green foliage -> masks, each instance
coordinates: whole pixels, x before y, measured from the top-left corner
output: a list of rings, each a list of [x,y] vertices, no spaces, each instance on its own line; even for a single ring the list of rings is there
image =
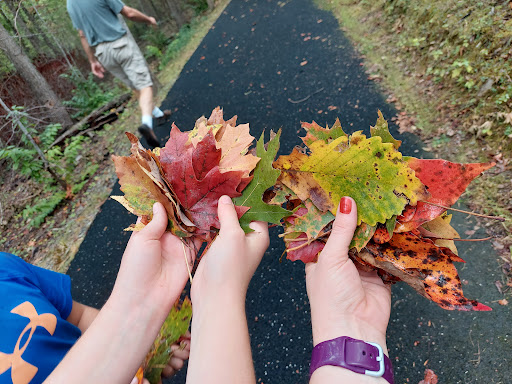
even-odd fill
[[[175,36],[174,40],[168,45],[163,54],[160,62],[159,69],[161,70],[172,60],[180,54],[182,49],[190,40],[194,34],[194,29],[191,25],[185,24]]]
[[[369,13],[382,15],[379,19],[386,27],[401,50],[401,55],[417,68],[418,73],[430,75],[435,82],[442,83],[444,88],[451,91],[451,104],[468,105],[467,101],[471,99],[471,112],[484,116],[512,108],[512,87],[510,83],[510,75],[512,68],[512,10],[507,2],[496,2],[492,0],[473,2],[454,0],[419,0],[415,1],[403,0],[363,0],[358,3]],[[505,137],[506,124],[500,122],[495,132]],[[484,88],[484,84],[492,84],[491,89]]]
[[[23,210],[22,215],[23,219],[25,219],[28,225],[32,227],[39,227],[44,221],[46,217],[52,213],[61,201],[65,199],[67,192],[56,190],[52,187],[52,194],[48,197],[39,201],[34,205],[28,206]]]
[[[208,10],[208,4],[206,0],[188,0],[186,6],[193,9],[196,15],[200,14]]]
[[[105,104],[120,94],[119,88],[113,88],[105,89],[96,82],[92,73],[91,72],[85,80],[77,69],[73,69],[69,73],[60,75],[72,82],[76,88],[72,90],[72,97],[70,100],[64,101],[64,105],[74,108],[77,111],[71,116],[74,118],[84,117],[97,108]]]
[[[98,164],[90,164],[83,172],[78,172],[77,167],[87,139],[83,136],[77,136],[67,139],[63,147],[57,146],[51,146],[61,129],[60,124],[48,124],[41,132],[37,131],[35,126],[29,122],[28,116],[21,107],[14,107],[7,117],[12,120],[15,125],[17,120],[24,125],[43,153],[50,166],[55,172],[60,177],[70,186],[73,193],[77,193],[85,184],[87,180],[98,168]],[[44,162],[28,138],[23,133],[19,145],[11,145],[0,149],[0,160],[5,159],[12,168],[21,174],[43,185],[45,194],[50,196],[42,199],[34,205],[27,206],[22,213],[22,217],[27,220],[30,226],[39,226],[44,220],[66,196],[67,191],[63,191],[61,187],[56,185],[56,181],[45,167]]]

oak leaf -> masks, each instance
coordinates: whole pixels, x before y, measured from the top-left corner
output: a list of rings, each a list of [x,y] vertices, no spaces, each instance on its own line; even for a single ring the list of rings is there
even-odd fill
[[[269,141],[267,151],[265,148],[263,133],[257,143],[256,150],[256,154],[260,159],[254,170],[254,174],[251,181],[243,191],[240,197],[234,199],[235,205],[250,207],[248,211],[240,218],[240,223],[245,232],[250,232],[249,224],[253,221],[263,221],[278,224],[283,217],[288,216],[290,212],[278,205],[271,205],[264,202],[263,199],[264,192],[275,184],[280,172],[273,168],[272,164],[279,148],[279,142],[281,131],[279,131],[275,137]]]

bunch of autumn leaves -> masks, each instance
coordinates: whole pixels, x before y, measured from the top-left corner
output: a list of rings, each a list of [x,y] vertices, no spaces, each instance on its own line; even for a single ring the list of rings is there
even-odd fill
[[[150,221],[154,202],[162,202],[169,217],[168,230],[182,238],[197,238],[210,243],[218,232],[217,201],[222,194],[233,198],[242,227],[247,232],[251,221],[265,221],[283,226],[287,259],[308,262],[316,261],[328,238],[340,199],[349,195],[356,201],[358,209],[358,225],[352,242],[351,259],[363,269],[376,269],[382,278],[387,282],[405,281],[419,293],[446,309],[471,310],[490,310],[486,306],[463,296],[460,278],[453,263],[462,261],[452,240],[460,237],[450,225],[451,215],[446,215],[446,208],[454,204],[472,180],[494,164],[459,164],[441,160],[426,160],[403,157],[398,150],[401,142],[394,139],[389,132],[387,123],[380,113],[375,127],[371,127],[371,138],[359,132],[347,136],[338,121],[331,127],[322,128],[315,123],[302,125],[307,134],[302,139],[305,147],[294,149],[292,153],[275,159],[279,148],[280,133],[272,134],[268,144],[261,135],[254,149],[249,150],[254,138],[249,134],[249,124],[236,125],[236,117],[225,122],[221,108],[216,108],[208,119],[201,117],[190,132],[182,132],[173,124],[167,145],[152,151],[145,149],[134,135],[126,133],[132,144],[130,157],[113,156],[124,197],[114,197],[134,214],[142,218],[141,222],[130,229],[137,230]]]

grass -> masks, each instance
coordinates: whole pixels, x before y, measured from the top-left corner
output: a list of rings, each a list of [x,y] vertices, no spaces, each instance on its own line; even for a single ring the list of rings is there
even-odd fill
[[[500,244],[498,251],[504,260],[512,262],[512,136],[504,115],[512,109],[507,97],[509,90],[503,83],[503,76],[507,77],[509,62],[508,56],[512,42],[512,27],[508,3],[500,8],[485,7],[486,1],[476,3],[451,0],[441,0],[410,2],[403,0],[390,1],[316,0],[319,7],[331,11],[338,19],[342,29],[352,41],[365,60],[368,75],[379,79],[382,91],[391,95],[398,109],[412,117],[418,133],[435,157],[458,162],[497,162],[497,166],[471,184],[463,199],[475,211],[506,218],[504,223],[490,223],[486,225]],[[480,95],[482,88],[492,79],[493,85],[489,90]],[[500,55],[495,51],[500,49],[499,42],[503,48]]]

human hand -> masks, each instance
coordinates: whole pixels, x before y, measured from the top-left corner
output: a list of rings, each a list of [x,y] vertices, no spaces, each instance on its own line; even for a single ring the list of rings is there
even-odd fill
[[[189,358],[190,352],[190,341],[191,335],[189,331],[184,335],[180,343],[174,343],[171,347],[170,355],[171,357],[165,368],[163,369],[162,374],[162,378],[166,379],[171,377],[183,368],[185,361]]]
[[[91,62],[91,70],[94,75],[101,79],[104,78],[104,74],[105,70],[101,63],[98,61],[95,61]]]
[[[140,231],[132,234],[124,253],[112,295],[123,302],[130,306],[141,304],[147,309],[156,311],[161,325],[170,311],[176,299],[180,296],[188,278],[188,270],[185,258],[192,262],[195,257],[194,247],[189,247],[183,243],[181,239],[169,232],[165,232],[168,221],[166,211],[162,204],[156,203],[153,207],[153,219]]]
[[[148,24],[153,26],[157,26],[157,22],[155,18],[153,17],[149,17],[148,20]]]
[[[207,298],[230,297],[238,304],[244,304],[246,292],[250,281],[264,254],[269,245],[268,224],[261,222],[251,222],[250,227],[255,231],[245,235],[241,227],[232,201],[228,196],[223,196],[219,199],[218,208],[218,214],[221,228],[219,234],[199,264],[192,283],[191,294],[192,301],[195,309],[201,306],[202,302]]]
[[[359,269],[348,256],[349,247],[357,222],[357,208],[354,200],[345,196],[340,203],[330,236],[316,263],[307,263],[306,268],[306,283],[311,309],[314,345],[326,340],[342,336],[349,336],[353,338],[379,343],[386,352],[386,330],[390,315],[391,297],[389,287],[385,285],[376,272],[366,272]]]

